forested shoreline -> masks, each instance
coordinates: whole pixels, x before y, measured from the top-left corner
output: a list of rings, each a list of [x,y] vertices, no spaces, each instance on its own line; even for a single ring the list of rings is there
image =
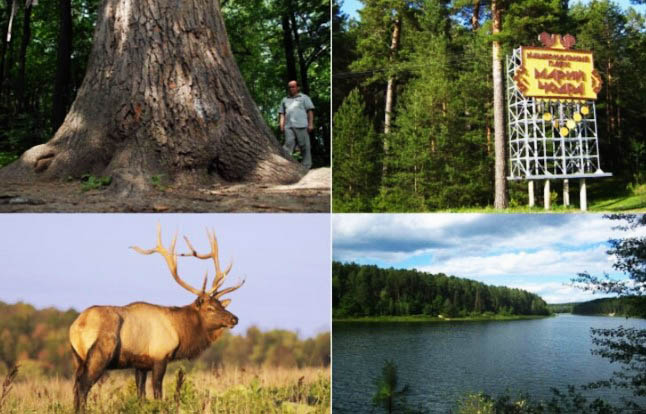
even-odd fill
[[[8,369],[16,364],[20,365],[20,372],[27,376],[56,376],[71,378],[74,371],[67,330],[79,313],[73,309],[63,311],[53,308],[37,309],[33,306],[25,303],[8,304],[0,301],[0,375],[4,375]],[[263,331],[252,325],[243,335],[233,334],[228,331],[200,356],[193,362],[180,362],[180,364],[199,368],[216,369],[227,367],[243,368],[248,367],[281,367],[286,368],[325,367],[330,365],[330,332],[320,333],[316,337],[300,339],[298,333],[286,330],[277,330]]]
[[[570,34],[576,37],[576,49],[593,51],[595,66],[603,79],[603,86],[596,102],[601,164],[603,170],[615,174],[612,179],[590,180],[591,199],[637,197],[646,191],[646,131],[643,127],[646,87],[643,81],[646,68],[646,35],[644,15],[631,8],[623,10],[616,2],[594,0],[585,5],[561,0],[533,0],[488,2],[472,1],[390,1],[363,0],[357,21],[342,13],[334,16],[333,106],[335,139],[333,192],[335,212],[405,212],[488,207],[494,204],[494,156],[492,42],[500,43],[503,58],[516,47],[538,45],[537,37],[541,32]],[[509,182],[509,206],[516,207],[528,205],[526,182]],[[496,3],[501,15],[502,27],[499,34],[492,35],[491,3]],[[550,198],[559,199],[561,181],[554,180]]]
[[[646,318],[646,297],[630,296],[617,298],[603,298],[585,302],[574,304],[570,313],[582,315],[606,315],[628,317],[633,317]]]
[[[436,317],[440,315],[448,318],[463,317],[476,317],[500,315],[506,316],[515,315],[550,315],[547,305],[539,296],[523,290],[489,285],[471,280],[443,274],[432,274],[420,272],[416,270],[394,269],[383,269],[373,265],[361,265],[353,263],[343,263],[334,261],[332,268],[332,282],[333,318],[340,319],[357,317],[402,316],[423,315]]]

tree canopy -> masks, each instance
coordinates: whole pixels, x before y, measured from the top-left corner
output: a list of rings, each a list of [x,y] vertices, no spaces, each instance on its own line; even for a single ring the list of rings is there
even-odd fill
[[[371,316],[442,315],[448,317],[479,315],[485,313],[523,315],[546,315],[550,313],[544,300],[534,294],[523,290],[497,286],[492,286],[471,280],[440,274],[429,274],[414,270],[394,269],[383,269],[373,265],[333,262],[332,275],[333,317]]]
[[[594,0],[585,5],[561,0],[496,1],[501,10],[502,27],[500,33],[492,35],[491,1],[443,0],[396,2],[365,0],[358,21],[337,13],[334,39],[343,45],[335,47],[333,86],[334,117],[343,117],[363,106],[366,127],[370,127],[383,145],[373,157],[375,166],[383,167],[366,188],[363,172],[347,175],[343,164],[352,162],[345,158],[336,162],[333,175],[341,174],[346,187],[334,190],[335,203],[333,211],[423,211],[494,205],[494,155],[492,41],[499,41],[504,56],[520,45],[535,45],[540,32],[571,34],[577,38],[576,48],[594,51],[595,66],[601,75],[604,85],[596,103],[602,169],[613,173],[622,187],[634,188],[645,183],[646,159],[646,132],[642,127],[646,102],[645,65],[646,35],[644,16],[633,9],[624,10],[610,0]],[[389,76],[396,80],[392,127],[388,134],[384,133],[384,105]],[[335,127],[335,134],[356,136],[353,142],[369,139],[359,124],[346,124]],[[401,39],[395,59],[389,53],[390,37],[396,16],[401,16]],[[528,201],[523,183],[510,183],[510,205],[523,205]],[[335,153],[349,153],[349,141],[345,140],[335,145]],[[356,88],[351,105],[341,106]]]
[[[607,253],[615,258],[614,268],[624,273],[628,279],[620,280],[612,279],[607,275],[601,276],[591,275],[587,272],[581,273],[572,281],[578,286],[590,291],[604,293],[612,293],[621,296],[616,302],[624,305],[625,314],[641,317],[646,316],[646,255],[646,237],[634,236],[621,239],[609,239],[610,248]],[[637,396],[646,396],[646,329],[620,327],[615,329],[592,329],[592,341],[595,347],[592,352],[612,362],[618,362],[621,368],[611,378],[593,383],[590,387],[618,387],[630,389]],[[604,217],[620,222],[617,229],[628,230],[646,226],[646,215],[617,214]],[[630,409],[645,409],[639,407],[632,401]]]

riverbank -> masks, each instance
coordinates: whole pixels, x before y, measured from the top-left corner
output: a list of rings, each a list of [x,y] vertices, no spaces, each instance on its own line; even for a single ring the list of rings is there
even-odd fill
[[[554,316],[556,314],[546,315],[509,315],[495,314],[493,315],[483,315],[464,317],[456,317],[452,318],[444,317],[434,317],[426,315],[391,316],[358,317],[348,318],[333,318],[333,323],[340,322],[427,322],[441,323],[444,322],[468,322],[491,321],[522,320],[539,319]]]

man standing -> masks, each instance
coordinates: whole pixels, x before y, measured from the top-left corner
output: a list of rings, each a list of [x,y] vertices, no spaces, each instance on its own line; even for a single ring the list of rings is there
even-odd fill
[[[283,147],[286,152],[291,155],[294,149],[297,138],[303,156],[302,165],[307,169],[311,168],[312,164],[309,133],[313,131],[314,106],[310,98],[306,95],[299,92],[299,87],[297,81],[293,80],[288,83],[289,96],[282,100],[279,111],[279,119],[281,132],[285,133],[285,143]]]

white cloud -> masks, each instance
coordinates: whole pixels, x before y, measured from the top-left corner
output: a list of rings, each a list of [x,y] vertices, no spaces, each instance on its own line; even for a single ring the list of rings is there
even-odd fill
[[[612,268],[615,258],[607,254],[608,239],[641,236],[646,236],[646,226],[627,231],[614,230],[613,227],[621,223],[609,220],[595,214],[559,215],[429,214],[371,214],[351,215],[346,214],[333,216],[333,255],[335,260],[373,263],[390,263],[395,267],[423,254],[431,264],[416,268],[432,273],[442,273],[479,280],[489,284],[514,283],[530,285],[528,279],[541,284],[542,297],[551,302],[590,299],[591,295],[575,288],[565,286],[561,283],[551,284],[556,280],[567,282],[578,273],[586,271],[599,276],[605,272],[617,277],[622,277]]]
[[[535,282],[531,282],[521,283],[511,283],[509,287],[521,289],[537,294],[543,298],[548,303],[561,303],[582,302],[605,297],[605,295],[595,295],[564,283],[556,282],[539,283]]]
[[[442,272],[463,277],[486,276],[530,276],[537,277],[550,275],[559,276],[566,275],[573,277],[579,272],[586,271],[594,273],[610,272],[612,263],[608,259],[605,246],[598,246],[593,248],[574,251],[560,251],[549,247],[533,252],[520,251],[488,256],[474,256],[452,257],[444,261],[436,261],[432,265],[419,268],[419,270],[434,273]]]

